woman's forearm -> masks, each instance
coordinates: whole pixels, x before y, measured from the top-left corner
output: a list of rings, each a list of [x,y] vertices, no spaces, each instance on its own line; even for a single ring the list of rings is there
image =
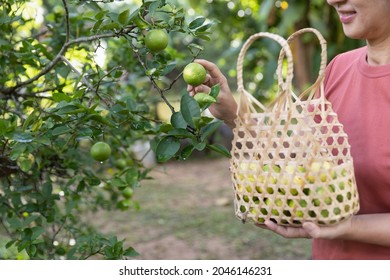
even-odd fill
[[[368,243],[385,246],[390,246],[390,213],[384,213],[382,214],[370,214],[358,215],[354,216],[351,220],[351,225],[348,230],[345,234],[345,236],[341,236],[341,239],[345,239],[350,240]]]

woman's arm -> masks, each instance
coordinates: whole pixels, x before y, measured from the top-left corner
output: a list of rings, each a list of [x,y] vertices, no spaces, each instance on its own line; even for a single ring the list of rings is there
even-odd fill
[[[355,241],[385,246],[390,246],[390,213],[385,213],[381,214],[372,214],[356,215],[334,226],[325,226],[321,227],[309,222],[304,223],[302,227],[298,228],[282,226],[276,224],[271,221],[266,221],[264,225],[256,225],[262,228],[268,229],[286,238],[305,238],[328,239],[339,239]]]

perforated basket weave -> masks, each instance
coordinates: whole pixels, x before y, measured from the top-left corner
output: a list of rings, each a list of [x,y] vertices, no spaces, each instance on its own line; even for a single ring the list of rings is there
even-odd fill
[[[236,216],[244,222],[249,220],[260,224],[267,220],[271,220],[279,224],[289,226],[299,226],[307,220],[320,225],[335,224],[357,212],[360,208],[348,138],[331,105],[324,97],[323,86],[324,71],[326,66],[326,41],[316,29],[306,28],[295,33],[286,40],[278,35],[266,32],[257,33],[249,38],[241,49],[237,62],[238,88],[240,96],[238,112],[232,145],[230,167],[233,185]],[[243,62],[246,51],[255,40],[267,37],[279,43],[282,47],[277,70],[280,91],[275,101],[266,107],[243,88]],[[293,62],[289,42],[304,32],[313,32],[318,38],[322,47],[320,72],[317,80],[308,90],[297,96],[292,92]],[[287,61],[287,74],[285,80],[282,75],[284,57]]]

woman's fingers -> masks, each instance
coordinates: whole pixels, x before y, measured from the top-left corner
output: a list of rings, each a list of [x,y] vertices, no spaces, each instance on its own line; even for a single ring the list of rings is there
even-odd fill
[[[310,234],[302,227],[298,227],[282,226],[275,223],[271,221],[267,220],[264,224],[268,229],[286,238],[311,238]]]
[[[225,76],[223,74],[220,70],[215,64],[209,61],[202,59],[196,59],[195,62],[199,63],[204,66],[204,67],[208,72],[211,77],[215,79],[218,79]]]

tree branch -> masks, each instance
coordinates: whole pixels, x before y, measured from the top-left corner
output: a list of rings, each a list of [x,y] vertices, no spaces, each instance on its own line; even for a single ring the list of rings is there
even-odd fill
[[[0,91],[5,94],[10,94],[14,93],[17,89],[30,84],[49,72],[54,68],[57,63],[61,61],[63,56],[69,47],[73,45],[88,42],[94,41],[106,38],[111,38],[120,36],[128,33],[135,27],[130,26],[117,32],[114,32],[96,35],[85,37],[80,37],[74,40],[70,40],[70,32],[69,13],[67,4],[66,0],[62,0],[64,7],[65,11],[66,29],[66,36],[65,41],[61,49],[50,63],[49,63],[37,74],[33,77],[22,82],[17,83],[15,86],[8,88],[0,88]]]
[[[153,86],[159,93],[161,97],[164,101],[171,111],[173,113],[175,113],[175,109],[174,108],[167,99],[164,94],[164,92],[157,84],[153,77],[149,75],[147,75],[149,78]],[[139,51],[134,51],[135,55],[136,54],[139,61],[143,68],[144,68],[145,72],[147,71],[147,68],[145,64],[142,60],[138,52]]]

